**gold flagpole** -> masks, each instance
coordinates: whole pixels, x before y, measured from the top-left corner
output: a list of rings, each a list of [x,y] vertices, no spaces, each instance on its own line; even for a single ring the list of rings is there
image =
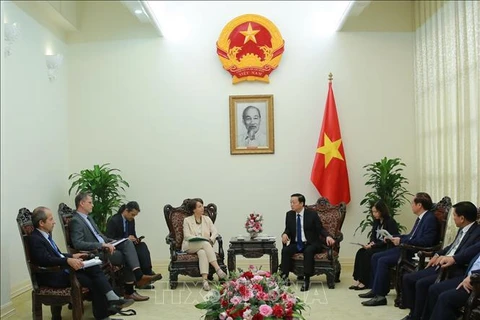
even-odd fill
[[[332,83],[333,78],[333,74],[330,72],[328,76],[329,83]]]

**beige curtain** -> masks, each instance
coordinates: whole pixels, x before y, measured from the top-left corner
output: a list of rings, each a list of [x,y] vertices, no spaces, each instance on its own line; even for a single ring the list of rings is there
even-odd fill
[[[436,202],[446,195],[451,197],[453,203],[467,199],[480,207],[480,148],[480,80],[480,1],[415,1],[415,8],[415,92],[418,165],[420,189],[428,191]],[[451,243],[457,231],[450,216],[449,227],[445,243]]]

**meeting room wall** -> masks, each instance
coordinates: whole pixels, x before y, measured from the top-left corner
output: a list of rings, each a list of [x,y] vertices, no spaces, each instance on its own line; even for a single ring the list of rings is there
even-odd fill
[[[174,39],[160,38],[74,44],[69,45],[68,67],[69,143],[69,171],[74,172],[106,162],[122,170],[122,175],[131,184],[126,193],[127,199],[139,201],[141,212],[137,219],[137,232],[146,236],[154,261],[167,261],[168,249],[164,239],[168,232],[163,215],[163,208],[167,203],[177,207],[186,198],[198,197],[218,205],[219,216],[216,224],[228,247],[228,238],[246,232],[243,226],[247,214],[253,211],[264,214],[264,234],[280,236],[283,230],[285,213],[289,208],[290,195],[298,191],[306,195],[308,205],[314,203],[319,195],[309,179],[322,121],[328,85],[327,78],[329,71],[334,75],[333,85],[350,179],[351,198],[343,230],[345,237],[341,258],[352,262],[356,249],[348,241],[365,241],[366,234],[353,236],[355,229],[364,215],[359,203],[368,189],[364,185],[364,165],[387,157],[400,157],[407,165],[405,173],[410,180],[409,190],[416,193],[415,171],[416,167],[414,122],[413,33],[321,33],[315,30],[307,8],[302,4],[283,2],[273,10],[265,3],[260,3],[246,12],[264,15],[276,24],[285,40],[285,51],[279,67],[271,74],[270,83],[246,82],[233,85],[229,74],[223,69],[216,55],[215,43],[224,25],[236,16],[246,13],[244,8],[232,1],[228,6],[215,3],[199,4],[191,3],[182,13],[191,30],[182,38]],[[229,95],[274,94],[275,153],[262,155],[231,155],[229,136]],[[410,228],[415,218],[406,204],[399,220]]]
[[[55,213],[59,202],[68,200],[67,193],[68,158],[67,103],[67,74],[65,65],[59,70],[56,81],[49,81],[45,59],[46,50],[67,55],[67,46],[46,29],[12,3],[2,1],[2,22],[17,23],[20,33],[18,39],[12,44],[10,57],[4,55],[4,38],[2,33],[1,70],[2,74],[1,89],[1,243],[1,299],[2,313],[10,304],[10,296],[22,292],[30,285],[22,245],[15,220],[19,209],[25,206],[31,210],[40,205],[52,207]],[[57,226],[54,236],[56,242],[64,249],[63,234]]]

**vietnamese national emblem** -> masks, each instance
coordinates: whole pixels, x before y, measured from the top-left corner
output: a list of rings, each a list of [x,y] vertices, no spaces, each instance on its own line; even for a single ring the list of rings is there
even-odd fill
[[[263,16],[252,14],[247,14],[238,17],[229,22],[223,29],[217,42],[217,53],[223,66],[232,76],[232,80],[233,84],[243,81],[256,81],[269,82],[269,74],[278,67],[284,50],[284,41],[277,27],[269,20]]]

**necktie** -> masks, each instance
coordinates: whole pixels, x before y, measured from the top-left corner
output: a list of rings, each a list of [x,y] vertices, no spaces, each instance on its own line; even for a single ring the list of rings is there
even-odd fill
[[[50,233],[48,236],[48,239],[55,252],[56,252],[58,256],[63,257],[64,257],[58,248],[53,239]]]
[[[60,252],[60,251],[53,239],[50,233],[48,236],[48,239],[55,252],[56,252],[59,257],[64,258],[66,257]],[[68,274],[69,274],[69,270],[68,269],[64,269],[63,271]]]
[[[301,222],[301,218],[300,214],[297,214],[297,218],[296,227],[297,225],[296,232],[296,240],[298,252],[303,250],[302,231]]]
[[[91,230],[97,239],[100,243],[105,243],[105,241],[98,231],[93,220],[90,216],[87,216],[87,218],[88,224]]]
[[[479,253],[474,257],[476,258],[472,259],[467,269],[466,275],[470,275],[469,274],[475,263],[480,257],[480,253]]]
[[[420,218],[417,218],[413,227],[412,230],[411,234],[410,239],[412,239],[419,224],[420,220]]]
[[[458,233],[456,238],[450,248],[446,255],[449,256],[453,256],[455,253],[459,244],[463,234],[463,230],[460,230]]]
[[[127,220],[125,220],[124,227],[124,236],[126,239],[129,235],[129,221]]]

